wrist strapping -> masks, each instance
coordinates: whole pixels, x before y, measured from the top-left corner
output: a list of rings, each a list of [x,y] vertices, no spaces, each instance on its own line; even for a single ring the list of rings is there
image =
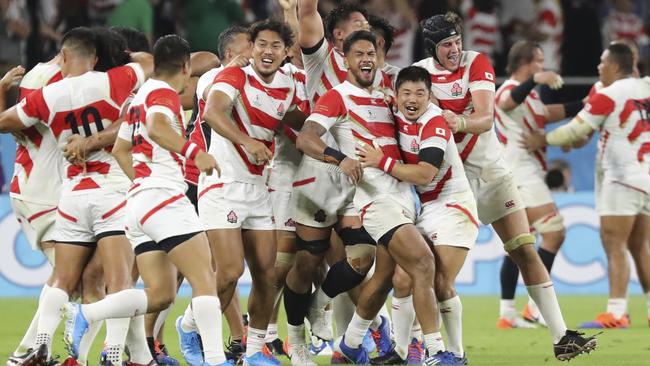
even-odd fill
[[[467,126],[467,120],[465,116],[463,115],[459,115],[459,122],[457,131],[460,132],[462,132],[466,130]]]
[[[521,104],[536,85],[533,75],[530,78],[520,84],[516,87],[511,90],[511,97],[513,101],[517,104]]]
[[[396,160],[392,158],[385,155],[384,155],[380,161],[379,164],[379,168],[385,172],[389,174],[390,174],[396,163]]]
[[[190,141],[187,141],[181,150],[181,154],[187,158],[187,159],[194,160],[196,156],[201,150],[199,146],[195,143]]]
[[[324,153],[324,160],[329,163],[336,163],[337,165],[341,163],[347,156],[341,152],[328,146],[328,147],[325,148]]]

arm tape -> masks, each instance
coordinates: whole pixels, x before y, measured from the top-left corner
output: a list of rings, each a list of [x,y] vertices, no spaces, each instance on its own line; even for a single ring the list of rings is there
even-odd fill
[[[442,163],[444,156],[445,152],[441,149],[436,147],[429,147],[420,150],[418,155],[419,161],[428,163],[439,169]]]
[[[588,124],[574,117],[569,123],[558,128],[546,134],[546,140],[549,145],[558,146],[569,145],[579,140],[595,130]]]
[[[337,165],[341,163],[347,156],[341,152],[328,146],[329,147],[326,147],[324,151],[325,161],[330,162],[335,159]]]
[[[510,95],[513,101],[517,104],[521,104],[533,89],[536,85],[533,77],[531,76],[530,78],[523,82],[519,85],[511,90],[511,94]]]

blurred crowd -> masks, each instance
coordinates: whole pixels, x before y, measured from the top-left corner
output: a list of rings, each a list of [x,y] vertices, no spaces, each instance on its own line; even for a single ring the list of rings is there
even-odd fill
[[[650,25],[650,2],[644,0],[361,0],[372,12],[389,20],[396,29],[395,41],[386,61],[400,67],[404,67],[424,57],[418,30],[418,22],[432,15],[452,10],[461,15],[465,23],[465,48],[483,52],[491,56],[498,75],[505,75],[506,52],[515,41],[522,39],[536,40],[543,45],[547,68],[571,76],[596,75],[596,67],[603,45],[614,39],[626,38],[636,43],[642,51],[640,70],[646,74],[650,66],[650,41],[647,30]],[[217,51],[217,34],[230,25],[236,23],[245,24],[270,17],[281,18],[281,12],[276,0],[0,0],[0,71],[10,65],[23,64],[28,68],[43,60],[49,60],[57,49],[56,44],[67,30],[82,25],[111,25],[133,27],[146,33],[152,41],[164,34],[175,33],[183,35],[196,50]],[[319,5],[324,15],[339,1],[335,0],[320,0]]]

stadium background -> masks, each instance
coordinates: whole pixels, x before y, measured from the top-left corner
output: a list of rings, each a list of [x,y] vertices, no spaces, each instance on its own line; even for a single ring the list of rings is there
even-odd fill
[[[641,0],[565,0],[488,0],[365,0],[370,11],[387,16],[398,29],[399,36],[387,61],[403,66],[423,57],[416,28],[417,20],[447,10],[457,10],[465,19],[466,50],[480,47],[493,58],[500,81],[505,77],[505,57],[510,44],[519,39],[540,39],[549,22],[560,23],[561,34],[554,38],[559,51],[556,61],[567,83],[559,93],[543,92],[546,102],[568,101],[584,96],[597,78],[596,66],[603,44],[622,35],[635,41],[641,48],[640,68],[642,75],[647,75],[650,63],[649,37],[641,25],[650,23],[650,2]],[[228,25],[279,16],[279,8],[275,0],[183,0],[0,0],[0,71],[19,63],[29,67],[52,56],[56,49],[56,42],[64,32],[74,26],[101,24],[132,26],[141,29],[154,40],[159,35],[174,32],[183,34],[196,50],[216,51],[218,33]],[[598,218],[594,210],[593,179],[596,137],[586,147],[566,153],[556,149],[548,149],[549,162],[558,159],[568,162],[571,177],[558,187],[555,197],[568,229],[567,237],[552,273],[559,294],[607,294],[606,259],[598,234]],[[0,297],[37,296],[50,270],[43,256],[29,247],[11,211],[7,194],[2,193],[0,201]],[[477,245],[471,252],[458,280],[460,294],[498,294],[498,275],[503,253],[501,244],[491,228],[482,227]],[[1,135],[0,151],[4,189],[12,174],[15,144],[11,135]],[[640,294],[640,287],[632,270],[631,294]],[[250,278],[247,273],[240,281],[242,291],[247,294]],[[324,13],[335,1],[319,1]],[[488,38],[470,45],[469,38],[482,35]],[[557,5],[558,14],[549,14],[547,7]],[[189,288],[184,287],[181,294],[189,295]]]
[[[493,57],[499,81],[504,79],[505,56],[510,45],[518,39],[538,39],[551,24],[560,25],[561,33],[552,38],[561,51],[554,58],[567,83],[559,93],[543,93],[547,101],[568,101],[583,97],[597,78],[596,66],[603,46],[609,40],[623,35],[636,41],[641,47],[640,71],[648,76],[650,62],[647,30],[650,23],[650,0],[363,0],[372,11],[388,18],[397,26],[401,41],[396,40],[389,62],[401,66],[424,57],[415,26],[420,19],[449,10],[457,10],[465,20],[465,49],[479,48]],[[74,26],[100,24],[134,26],[149,34],[152,40],[167,33],[180,33],[190,41],[195,50],[216,50],[218,33],[232,23],[253,21],[279,15],[276,0],[0,0],[0,73],[19,63],[29,68],[36,63],[51,58],[63,33]],[[567,324],[572,327],[603,310],[607,296],[606,261],[598,233],[598,219],[593,206],[593,170],[597,144],[594,137],[587,147],[566,154],[558,149],[549,149],[549,160],[560,159],[568,163],[571,173],[571,181],[555,182],[563,192],[556,192],[556,201],[566,219],[567,239],[555,263],[552,275]],[[478,244],[471,253],[458,279],[458,290],[463,296],[465,345],[472,365],[547,365],[553,363],[546,329],[495,332],[494,323],[498,314],[499,268],[503,253],[500,243],[490,228],[481,227]],[[5,314],[0,331],[0,360],[4,361],[19,341],[36,308],[39,289],[50,271],[42,255],[30,250],[11,211],[8,195],[0,193],[0,311]],[[644,298],[640,295],[640,287],[632,269],[629,309],[633,322],[630,329],[623,331],[608,331],[598,336],[600,345],[595,354],[572,361],[573,366],[647,365],[650,358]],[[1,135],[0,140],[0,186],[6,187],[12,173],[15,146],[11,136]],[[164,333],[171,356],[180,357],[175,329],[169,320]],[[189,288],[184,286],[168,318],[172,320],[182,313],[189,300]],[[99,334],[91,351],[91,361],[100,353],[104,335]],[[524,288],[518,288],[517,308],[521,309],[526,300]],[[242,294],[247,295],[250,278],[247,273],[240,281]],[[60,338],[53,345],[54,354],[66,355]],[[324,14],[335,0],[318,0]],[[280,311],[280,335],[286,334],[284,311]],[[317,356],[317,364],[328,364],[329,356]],[[543,10],[556,5],[560,16]],[[228,338],[228,329],[224,321],[224,336]],[[247,296],[242,296],[244,311]]]

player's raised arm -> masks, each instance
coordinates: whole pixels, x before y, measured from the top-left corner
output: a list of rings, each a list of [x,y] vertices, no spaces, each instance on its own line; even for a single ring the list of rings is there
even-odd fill
[[[5,100],[5,94],[7,90],[25,74],[25,69],[21,66],[16,66],[8,71],[0,80],[0,111],[4,111],[6,109]]]
[[[140,65],[144,73],[144,78],[147,79],[152,75],[154,67],[154,62],[153,57],[150,53],[144,52],[135,52],[130,54],[131,61]]]
[[[553,89],[558,89],[562,87],[563,83],[562,78],[556,73],[552,71],[542,71],[536,73],[531,77],[512,89],[504,91],[498,101],[498,107],[505,111],[509,111],[515,108],[522,103],[534,88],[539,84],[547,85]]]
[[[221,65],[219,58],[213,53],[205,51],[199,51],[191,54],[190,58],[191,72],[191,76],[195,76],[199,77],[208,71],[212,69]]]
[[[323,21],[318,11],[318,0],[298,0],[298,13],[299,27],[298,42],[301,48],[311,48],[313,47],[324,38],[324,30]],[[292,0],[280,0],[283,1],[294,1]]]

